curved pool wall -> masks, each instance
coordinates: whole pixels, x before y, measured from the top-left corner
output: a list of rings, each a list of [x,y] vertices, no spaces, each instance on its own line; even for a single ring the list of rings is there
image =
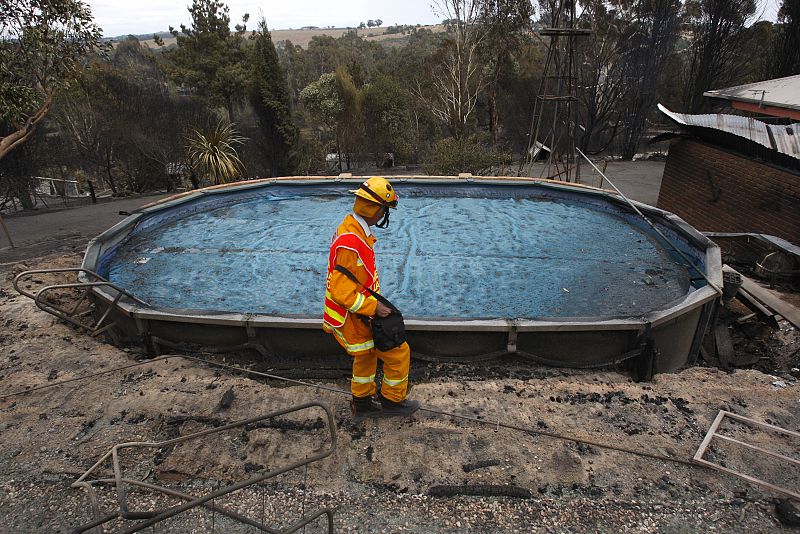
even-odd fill
[[[592,188],[535,179],[498,178],[392,177],[402,201],[387,231],[376,230],[383,291],[404,310],[413,352],[439,357],[471,357],[518,352],[557,366],[590,366],[606,364],[636,353],[648,338],[655,344],[654,372],[674,371],[695,357],[718,292],[701,277],[691,278],[680,257],[618,196]],[[123,299],[112,315],[120,341],[140,341],[159,351],[165,347],[253,348],[265,355],[295,358],[341,355],[340,347],[320,327],[321,290],[329,236],[351,204],[346,191],[360,183],[361,178],[281,178],[239,183],[190,192],[142,208],[89,243],[83,266],[109,278],[149,304],[145,307]],[[637,203],[637,207],[718,287],[722,287],[719,248],[673,214]],[[484,239],[476,254],[468,250],[470,231],[487,225],[497,239]],[[210,224],[224,235],[233,232],[230,243],[213,242],[216,231],[193,235],[190,228]],[[102,288],[95,292],[101,311],[116,295]],[[460,295],[437,289],[469,285],[474,278],[479,291],[466,289]],[[559,231],[571,234],[569,251],[552,239]],[[421,287],[426,272],[439,273],[428,289]],[[558,269],[577,264],[576,275],[563,276]],[[543,232],[548,220],[561,223],[561,230]],[[526,225],[526,210],[545,218]],[[465,199],[480,199],[480,210],[463,205]],[[280,236],[298,235],[290,245],[280,241]],[[619,247],[611,252],[604,244],[610,237]],[[292,283],[281,282],[291,270]],[[321,221],[319,228],[309,226],[309,221]],[[161,283],[145,283],[165,276]],[[269,213],[280,220],[272,225]],[[215,213],[214,222],[203,218]],[[503,228],[491,228],[498,220]]]

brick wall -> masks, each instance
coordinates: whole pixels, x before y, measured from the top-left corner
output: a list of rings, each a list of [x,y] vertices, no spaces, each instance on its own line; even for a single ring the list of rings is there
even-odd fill
[[[658,207],[678,215],[701,231],[764,233],[780,237],[796,244],[800,244],[800,174],[778,168],[693,140],[681,139],[670,146],[658,200]]]

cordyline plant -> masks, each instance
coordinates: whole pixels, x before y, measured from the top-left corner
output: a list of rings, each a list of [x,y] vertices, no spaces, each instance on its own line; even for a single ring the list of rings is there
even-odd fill
[[[247,139],[239,135],[232,124],[220,121],[214,129],[205,133],[197,129],[192,130],[188,135],[186,140],[188,153],[192,166],[208,177],[216,185],[230,181],[244,174],[244,167],[236,151],[235,146],[244,144]]]

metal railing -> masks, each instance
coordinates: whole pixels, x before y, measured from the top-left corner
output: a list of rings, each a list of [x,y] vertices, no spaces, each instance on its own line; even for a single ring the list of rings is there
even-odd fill
[[[116,308],[121,299],[125,297],[140,305],[147,306],[145,302],[137,298],[127,291],[94,272],[83,268],[61,268],[57,269],[45,269],[24,271],[16,276],[13,281],[13,288],[22,295],[31,298],[40,309],[89,332],[91,336],[96,336],[108,330],[114,326],[114,322],[107,322],[111,314]],[[94,287],[105,287],[113,289],[116,293],[109,306],[98,320],[91,324],[78,320],[93,313],[93,308],[79,312],[80,305],[87,300]],[[19,287],[24,279],[32,279],[34,275],[41,274],[49,275],[70,272],[86,274],[87,278],[93,281],[46,285],[34,293]],[[84,290],[79,300],[69,310],[53,301],[45,298],[49,293],[62,289],[73,290]]]
[[[334,533],[334,509],[324,508],[306,516],[284,529],[269,526],[215,504],[214,499],[259,483],[297,468],[302,467],[327,457],[335,451],[337,442],[335,422],[330,408],[318,402],[311,402],[268,413],[263,415],[161,442],[129,442],[115,445],[78,479],[70,487],[86,489],[89,496],[93,520],[73,530],[75,534],[97,529],[102,533],[102,525],[118,518],[137,522],[121,532],[131,534],[153,526],[188,510],[201,506],[264,532],[272,534],[287,534],[296,531],[313,522],[323,515],[327,517],[328,533]],[[160,449],[180,443],[233,429],[255,424],[268,419],[307,409],[313,407],[321,408],[326,413],[331,446],[301,460],[254,477],[224,487],[200,497],[140,480],[131,479],[123,476],[119,458],[121,449],[142,448]],[[126,485],[148,489],[188,501],[183,504],[160,510],[138,511],[129,509]],[[96,485],[113,485],[117,496],[118,510],[103,515],[94,487]],[[110,459],[115,477],[86,480],[95,472]]]

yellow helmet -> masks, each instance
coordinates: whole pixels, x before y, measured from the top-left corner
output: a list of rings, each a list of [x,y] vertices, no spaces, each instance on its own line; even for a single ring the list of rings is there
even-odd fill
[[[398,202],[398,198],[396,192],[390,183],[384,177],[374,176],[363,182],[358,189],[349,191],[353,194],[368,201],[392,208],[396,208]]]

